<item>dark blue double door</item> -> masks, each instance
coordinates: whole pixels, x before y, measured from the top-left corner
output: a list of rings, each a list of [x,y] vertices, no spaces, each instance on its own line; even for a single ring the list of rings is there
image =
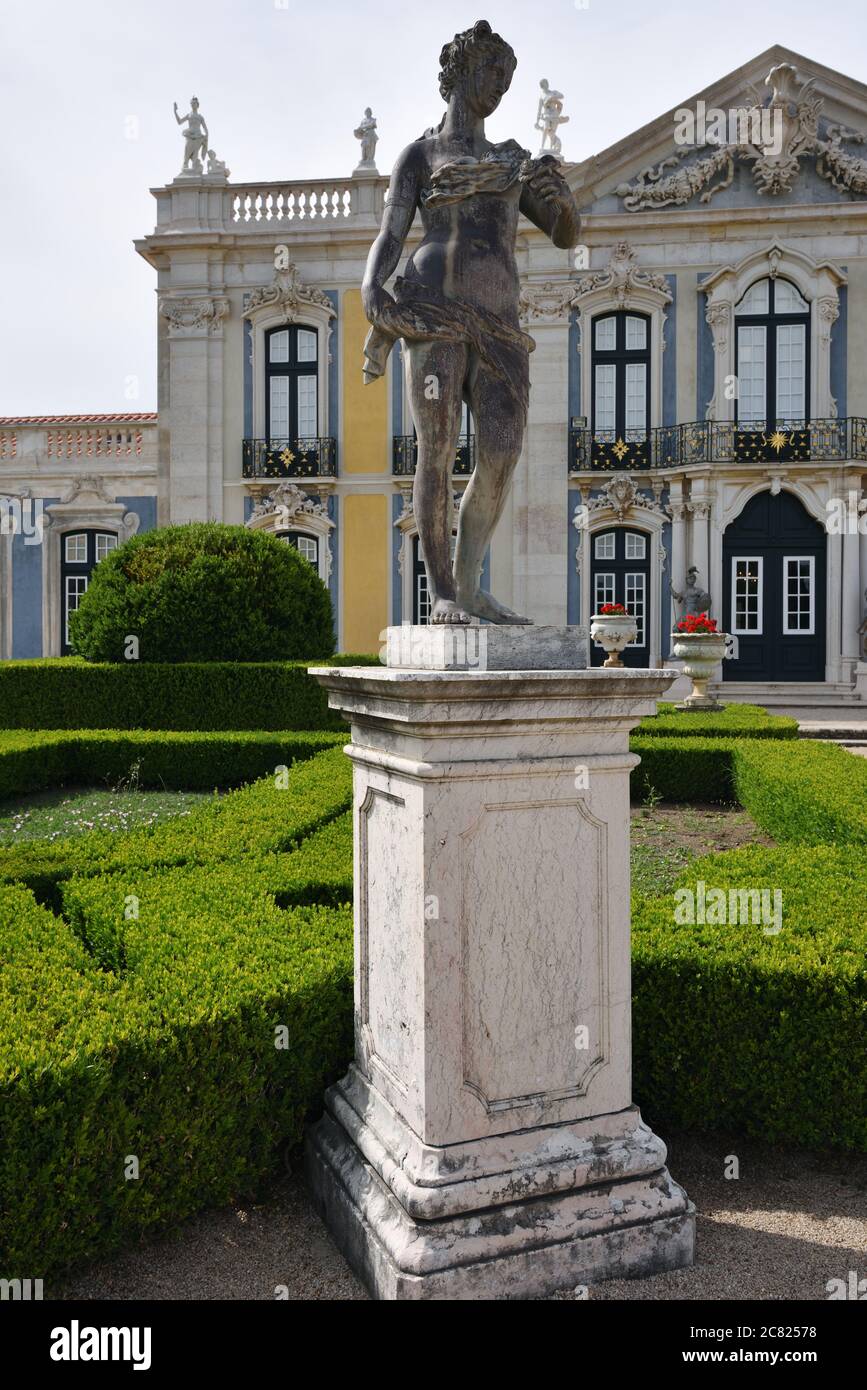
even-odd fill
[[[825,677],[826,534],[823,527],[811,518],[797,497],[782,490],[775,496],[768,491],[753,497],[725,532],[723,547],[723,627],[737,638],[737,658],[723,663],[724,679],[732,681],[823,681]]]

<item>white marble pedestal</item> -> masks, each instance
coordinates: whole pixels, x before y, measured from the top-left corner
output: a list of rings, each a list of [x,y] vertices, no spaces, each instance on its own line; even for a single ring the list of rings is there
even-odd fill
[[[462,672],[329,667],[312,671],[351,723],[355,829],[355,1063],[346,1078],[327,1093],[325,1115],[308,1137],[308,1173],[314,1196],[336,1242],[376,1297],[388,1299],[523,1299],[608,1277],[646,1274],[692,1263],[694,1208],[665,1169],[666,1147],[642,1122],[631,1100],[629,893],[629,770],[639,760],[628,751],[628,733],[672,682],[672,672],[635,670]]]

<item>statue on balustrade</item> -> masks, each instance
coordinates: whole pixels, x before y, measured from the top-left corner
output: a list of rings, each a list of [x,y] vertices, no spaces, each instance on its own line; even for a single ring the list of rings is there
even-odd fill
[[[677,603],[682,605],[681,617],[694,616],[710,612],[711,602],[711,596],[699,582],[697,567],[692,566],[687,570],[686,585],[682,592],[677,591],[672,584],[671,589],[672,596]]]
[[[359,140],[361,145],[361,159],[355,172],[364,171],[376,172],[375,157],[375,151],[378,140],[377,123],[372,114],[372,110],[369,106],[365,111],[362,120],[354,132],[355,138]]]
[[[523,443],[529,396],[529,353],[536,344],[519,324],[519,279],[514,255],[518,217],[523,213],[560,248],[573,248],[579,240],[579,217],[572,194],[551,154],[535,159],[513,139],[494,145],[485,137],[484,120],[496,110],[511,83],[517,60],[511,47],[482,20],[445,45],[440,56],[440,93],[448,105],[442,120],[403,150],[394,167],[380,232],[370,251],[361,294],[371,329],[366,339],[364,377],[368,383],[383,375],[395,340],[403,339],[408,397],[419,445],[412,503],[428,578],[432,623],[465,624],[475,617],[498,623],[528,623],[480,587],[481,569],[493,531],[502,513]],[[453,510],[452,479],[464,400],[473,415],[477,463],[461,500],[454,560],[450,559]],[[390,294],[384,286],[396,269],[417,210],[421,215],[423,237]]]
[[[186,127],[183,131],[185,146],[181,174],[192,174],[201,175],[203,171],[203,162],[208,152],[208,129],[204,118],[199,112],[199,102],[197,97],[193,96],[190,103],[192,109],[184,116],[179,115],[177,103],[172,103],[177,124],[183,126],[186,122]]]

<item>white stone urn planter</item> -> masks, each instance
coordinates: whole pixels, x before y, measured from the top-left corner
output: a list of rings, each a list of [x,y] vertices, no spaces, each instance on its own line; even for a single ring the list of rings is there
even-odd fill
[[[598,613],[591,616],[590,623],[590,632],[591,640],[601,645],[607,654],[602,666],[608,668],[623,668],[623,663],[619,655],[627,645],[634,641],[637,635],[637,620],[628,614],[604,614]]]
[[[692,680],[692,690],[683,702],[675,707],[682,710],[721,710],[724,706],[707,692],[708,681],[725,655],[727,633],[688,633],[673,632],[672,637],[672,655],[684,662],[683,673]]]

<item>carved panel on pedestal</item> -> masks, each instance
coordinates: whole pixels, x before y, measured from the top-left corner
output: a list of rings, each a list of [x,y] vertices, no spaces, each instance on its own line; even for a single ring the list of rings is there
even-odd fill
[[[489,804],[461,838],[461,964],[463,1083],[491,1114],[542,1101],[558,1101],[586,1095],[592,1077],[609,1058],[608,972],[607,827],[574,799]],[[579,1046],[581,1028],[587,1028],[587,1046]]]
[[[405,839],[406,803],[401,797],[369,785],[358,813],[359,873],[359,1019],[364,1056],[358,1059],[367,1072],[379,1068],[403,1096],[407,1094],[417,1040],[413,1009],[421,987],[413,977],[414,962],[412,936],[418,898],[411,864],[395,860],[393,848]]]

